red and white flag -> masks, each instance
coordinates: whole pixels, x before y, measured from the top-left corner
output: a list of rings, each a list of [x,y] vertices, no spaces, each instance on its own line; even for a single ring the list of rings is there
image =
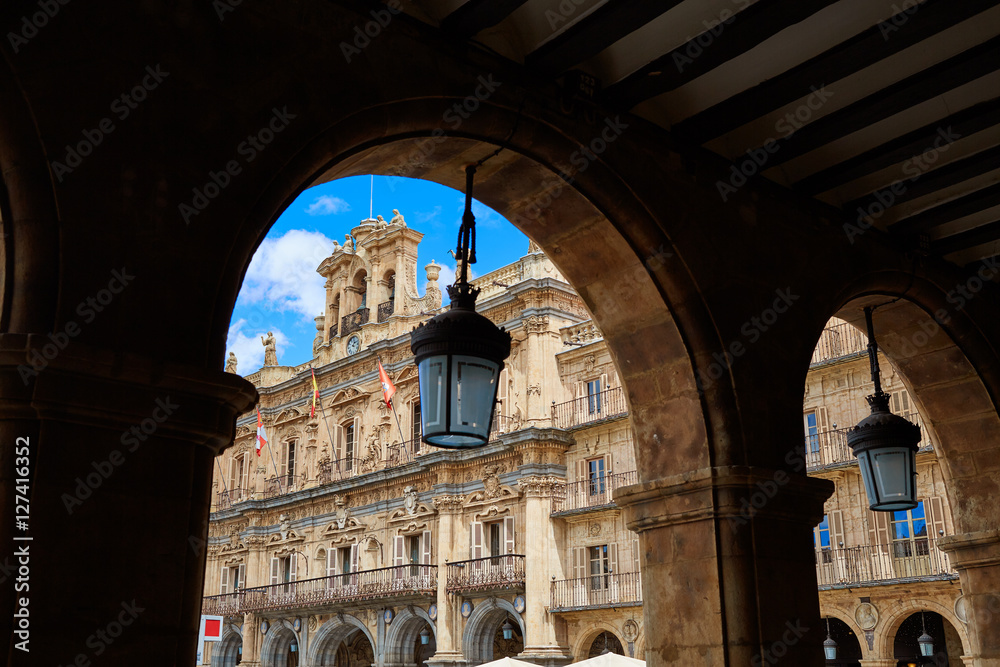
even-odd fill
[[[378,361],[378,368],[380,381],[382,386],[383,396],[388,408],[390,407],[391,399],[396,390],[387,373],[381,363],[380,358]]]
[[[263,446],[267,443],[267,439],[261,415],[258,406],[257,411],[257,425],[256,448],[256,454],[260,457]]]

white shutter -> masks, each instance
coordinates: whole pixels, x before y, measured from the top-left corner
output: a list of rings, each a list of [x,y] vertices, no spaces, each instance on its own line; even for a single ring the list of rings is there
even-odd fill
[[[470,559],[479,559],[483,557],[483,526],[481,522],[472,521],[471,525],[470,536]]]
[[[270,585],[275,585],[280,583],[280,559],[276,557],[271,557]]]
[[[641,570],[641,563],[640,544],[638,539],[634,539],[631,544],[632,556],[632,571],[638,574]]]
[[[428,531],[423,531],[421,543],[422,545],[422,557],[421,564],[428,565],[432,564],[432,536],[431,531],[427,530]]]
[[[611,453],[604,456],[605,462],[605,473],[609,478],[613,473],[613,457]],[[609,491],[610,494],[610,488]]]
[[[504,553],[509,554],[515,553],[515,516],[508,516],[504,518],[504,539],[505,543],[504,548]]]
[[[608,374],[605,373],[600,375],[600,387],[601,391],[605,391],[609,388],[608,381]]]
[[[241,563],[238,567],[238,581],[237,585],[240,590],[247,588],[245,576],[245,564]],[[237,589],[234,587],[234,591]]]
[[[943,509],[943,503],[941,498],[936,496],[928,498],[925,504],[927,511],[927,516],[928,538],[932,540],[936,540],[946,534],[947,530],[945,522],[945,513]]]
[[[229,589],[229,568],[224,566],[221,568],[220,583],[220,594],[224,595],[230,592]]]
[[[289,558],[289,581],[293,581],[297,580],[297,554],[293,552]]]
[[[340,424],[335,424],[333,430],[334,443],[333,444],[333,458],[336,462],[343,458],[344,437],[344,427]]]
[[[337,554],[338,550],[334,548],[329,548],[326,553],[327,557],[326,570],[326,576],[331,577],[337,575]]]
[[[574,549],[573,550],[574,558],[573,563],[574,579],[581,579],[587,577],[587,568],[588,562],[587,555],[587,551],[585,547],[579,547]]]
[[[578,482],[584,482],[588,479],[587,462],[584,460],[580,460],[576,462],[576,478]]]
[[[506,415],[508,411],[507,408],[509,373],[508,369],[504,367],[499,376],[497,394],[497,401],[496,412],[500,415]]]
[[[846,546],[843,521],[843,515],[841,510],[835,510],[830,512],[829,517],[829,523],[831,548],[835,549],[839,549]]]
[[[608,548],[609,560],[609,564],[608,566],[611,573],[618,573],[618,544],[609,544]]]
[[[350,552],[350,559],[352,572],[357,572],[359,568],[359,544],[356,543],[351,545]]]
[[[394,566],[400,566],[405,564],[405,538],[401,534],[394,537]]]

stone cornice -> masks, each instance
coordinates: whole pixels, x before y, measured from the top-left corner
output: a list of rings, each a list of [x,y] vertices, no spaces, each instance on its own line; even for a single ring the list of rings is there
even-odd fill
[[[948,555],[956,569],[966,569],[995,566],[1000,564],[1000,529],[990,530],[944,536],[937,540],[938,547],[945,551]]]

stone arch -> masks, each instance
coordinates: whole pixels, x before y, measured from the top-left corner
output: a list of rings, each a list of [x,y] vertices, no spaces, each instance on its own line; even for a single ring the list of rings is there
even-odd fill
[[[301,638],[289,621],[282,619],[272,622],[266,634],[262,643],[260,654],[261,667],[282,667],[286,666],[292,640],[295,640],[298,646],[298,651],[302,651],[302,643]]]
[[[937,613],[955,629],[962,643],[963,654],[972,655],[968,632],[964,624],[959,621],[955,615],[953,609],[932,600],[918,598],[916,599],[901,599],[880,610],[881,618],[875,629],[876,635],[874,643],[877,653],[886,656],[893,656],[895,635],[903,621],[913,614],[922,611],[931,611]]]
[[[338,649],[341,643],[356,631],[361,631],[367,639],[374,651],[376,644],[374,639],[364,622],[352,615],[346,614],[338,614],[327,621],[312,635],[307,652],[309,664],[318,667],[334,666]]]
[[[221,642],[217,645],[217,649],[212,651],[211,665],[225,667],[236,667],[237,661],[243,640],[242,632],[240,628],[234,624],[226,624],[224,633]]]
[[[572,650],[573,659],[574,663],[588,658],[589,650],[593,642],[601,633],[606,632],[615,635],[625,649],[627,658],[627,646],[628,642],[621,636],[621,630],[609,621],[599,620],[594,622],[581,634]],[[638,640],[636,646],[636,656],[638,656]]]
[[[497,598],[490,598],[476,604],[472,612],[466,621],[462,637],[462,652],[469,663],[474,665],[491,661],[493,657],[493,639],[497,630],[507,617],[517,622],[526,646],[529,641],[524,620],[509,601]]]
[[[422,629],[429,626],[435,641],[437,636],[436,624],[422,608],[416,607],[408,607],[401,610],[393,619],[386,631],[382,659],[384,665],[391,666],[396,665],[400,666],[413,664],[413,647]]]
[[[847,625],[854,633],[859,645],[863,659],[875,659],[878,655],[875,649],[869,650],[867,642],[862,640],[864,636],[864,631],[859,628],[852,614],[838,607],[825,607],[821,605],[821,620],[827,617],[838,619]]]

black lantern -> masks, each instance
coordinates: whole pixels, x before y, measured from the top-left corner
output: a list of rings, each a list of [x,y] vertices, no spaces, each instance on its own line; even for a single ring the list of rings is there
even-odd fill
[[[926,631],[924,616],[924,612],[921,612],[922,628],[923,634],[917,639],[921,657],[932,657],[934,650],[933,639]]]
[[[865,313],[869,340],[868,349],[872,378],[875,388],[874,394],[866,398],[873,412],[847,433],[847,440],[857,458],[871,509],[875,511],[892,511],[913,509],[917,506],[915,479],[916,475],[915,456],[921,436],[920,427],[892,413],[889,407],[890,396],[882,390],[879,376],[878,351],[873,328],[871,307],[865,307]]]
[[[456,258],[461,264],[460,274],[454,285],[448,287],[451,304],[450,309],[415,328],[411,334],[411,347],[417,365],[423,441],[438,447],[461,449],[483,446],[488,442],[500,374],[510,350],[511,340],[510,334],[498,328],[488,319],[475,311],[475,302],[480,290],[467,283],[468,265],[475,262],[475,220],[472,210],[472,188],[476,165],[470,165],[466,170],[466,206],[459,232]]]
[[[503,637],[506,641],[512,639],[513,635],[513,626],[510,622],[508,617],[505,622],[501,628],[502,630]]]
[[[835,640],[833,640],[830,633],[829,618],[826,618],[828,634],[826,639],[823,644],[824,655],[826,660],[833,660],[837,658],[837,653],[838,645]]]
[[[419,634],[420,640],[421,645],[428,645],[430,640],[430,633],[426,626],[425,626]]]
[[[293,639],[290,646],[290,652],[297,652],[298,648],[297,642]]]

